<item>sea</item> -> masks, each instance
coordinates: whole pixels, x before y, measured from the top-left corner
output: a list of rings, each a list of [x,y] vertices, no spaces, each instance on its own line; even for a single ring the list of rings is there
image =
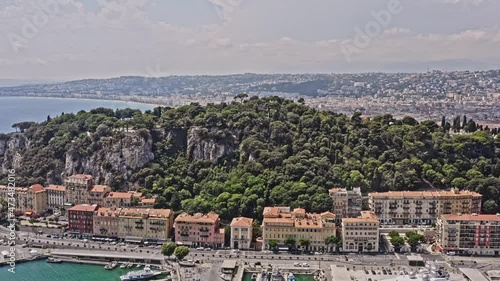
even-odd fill
[[[18,122],[28,121],[41,122],[46,120],[48,116],[54,117],[63,113],[76,113],[82,110],[88,111],[100,107],[115,109],[122,109],[126,108],[139,109],[143,111],[156,107],[152,105],[131,102],[119,101],[100,100],[53,98],[21,97],[0,97],[0,133],[5,133],[14,132],[12,125]]]
[[[36,260],[38,261],[33,261],[16,264],[15,273],[8,272],[9,266],[5,266],[0,267],[0,280],[3,281],[120,281],[120,276],[126,274],[128,271],[141,270],[134,267],[129,269],[122,269],[118,267],[112,270],[108,270],[104,269],[104,266],[98,265],[77,264],[65,262],[61,263],[47,263],[46,260]]]

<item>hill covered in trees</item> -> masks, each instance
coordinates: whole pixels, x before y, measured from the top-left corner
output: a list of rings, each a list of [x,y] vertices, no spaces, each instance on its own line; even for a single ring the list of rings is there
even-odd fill
[[[43,183],[61,183],[64,177],[72,173],[92,173],[99,182],[111,185],[116,190],[139,188],[145,193],[158,196],[157,207],[194,212],[216,211],[225,219],[240,215],[259,218],[264,207],[270,205],[288,205],[318,212],[329,210],[332,203],[326,190],[334,186],[361,187],[363,191],[410,190],[457,187],[477,191],[484,195],[483,211],[489,213],[499,212],[500,198],[500,138],[494,135],[498,132],[472,124],[472,119],[461,125],[456,117],[451,126],[444,119],[442,126],[430,121],[420,123],[408,116],[398,121],[389,115],[364,118],[358,113],[350,116],[312,109],[301,103],[274,97],[260,99],[239,94],[231,104],[212,104],[205,107],[195,103],[177,108],[157,108],[151,112],[147,111],[99,109],[54,117],[40,124],[22,123],[15,125],[23,132],[0,136],[0,164],[4,173],[9,166],[17,167],[20,184]],[[460,127],[466,129],[468,133],[456,134]]]

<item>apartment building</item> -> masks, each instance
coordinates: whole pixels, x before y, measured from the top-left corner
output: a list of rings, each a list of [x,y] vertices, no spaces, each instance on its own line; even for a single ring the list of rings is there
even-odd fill
[[[72,207],[68,209],[68,231],[73,234],[79,234],[85,236],[91,236],[94,230],[93,227],[93,220],[94,212],[98,209],[97,205],[80,204]]]
[[[477,214],[446,214],[439,217],[437,223],[437,233],[436,238],[438,246],[442,251],[449,252],[455,252],[461,254],[492,255],[496,256],[500,255],[500,214],[493,215]]]
[[[250,249],[252,240],[253,228],[253,219],[244,217],[233,218],[230,225],[231,229],[231,239],[230,244],[232,248],[237,249]]]
[[[66,197],[67,203],[74,205],[85,204],[89,203],[89,192],[92,188],[93,184],[93,178],[91,175],[81,174],[77,174],[71,176],[66,179],[64,184],[66,188]]]
[[[49,185],[46,189],[47,193],[48,203],[48,208],[54,209],[63,207],[65,202],[66,202],[66,189],[64,186],[56,185]]]
[[[342,246],[344,252],[373,252],[377,253],[379,250],[379,242],[380,238],[379,231],[380,222],[375,213],[370,211],[362,211],[360,216],[356,218],[342,218]]]
[[[184,213],[180,214],[175,220],[174,226],[175,230],[175,240],[177,244],[195,247],[205,247],[220,248],[224,246],[225,237],[224,228],[221,228],[219,216],[218,214],[211,212],[207,214],[195,213],[197,214],[191,215]]]
[[[111,192],[111,187],[110,187],[106,185],[93,185],[91,189],[89,191],[89,203],[92,204],[96,204],[100,206],[103,206],[103,202],[106,195]]]
[[[361,189],[362,188],[358,187],[351,190],[347,190],[346,188],[333,188],[329,190],[329,194],[332,199],[333,203],[333,212],[336,216],[338,222],[340,222],[342,218],[347,217],[358,217],[362,210],[362,198]]]
[[[9,201],[8,196],[9,194],[7,186],[0,186],[0,198],[2,198],[8,202],[14,203],[15,210],[25,212],[26,215],[40,214],[47,210],[48,206],[47,192],[40,184],[35,184],[28,188],[22,187],[16,187],[14,193],[15,202]]]
[[[482,195],[478,193],[469,191],[461,191],[455,188],[448,191],[392,191],[380,193],[369,193],[369,204],[371,209],[379,217],[381,224],[395,224],[399,225],[414,224],[432,224],[436,222],[436,218],[441,214],[472,213],[480,213],[481,205]]]
[[[95,211],[93,215],[93,234],[102,236],[119,238],[120,226],[120,219],[119,215],[122,209],[120,208],[105,208],[101,207]]]
[[[263,240],[262,242],[265,248],[269,248],[269,241],[273,240],[277,242],[279,247],[286,248],[285,241],[286,238],[292,238],[296,240],[297,246],[300,239],[308,239],[310,243],[309,250],[317,251],[321,250],[325,251],[329,251],[331,246],[325,245],[325,238],[332,236],[336,236],[336,215],[330,212],[318,214],[314,213],[307,213],[303,208],[297,208],[291,211],[289,207],[265,207],[263,212],[262,235]]]
[[[173,211],[170,209],[152,209],[130,208],[122,208],[118,215],[119,221],[118,236],[121,238],[125,238],[126,241],[135,242],[139,242],[143,240],[150,243],[163,243],[168,240],[168,239],[171,234],[173,223]]]
[[[110,192],[104,197],[103,204],[104,207],[122,207],[120,208],[127,207],[131,207],[133,198],[133,193],[127,192]]]

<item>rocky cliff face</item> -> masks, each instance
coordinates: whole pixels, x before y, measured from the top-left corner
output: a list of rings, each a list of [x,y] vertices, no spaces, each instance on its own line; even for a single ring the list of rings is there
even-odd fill
[[[216,163],[220,158],[231,156],[234,150],[234,136],[228,135],[221,135],[221,132],[218,132],[204,128],[194,127],[189,130],[187,136],[187,153],[188,159],[203,159],[211,161],[212,163]]]
[[[0,170],[1,174],[6,174],[8,169],[20,169],[23,157],[23,152],[29,145],[29,141],[24,134],[20,133],[13,133],[8,135],[7,139],[0,139]]]
[[[154,159],[153,148],[153,143],[151,138],[145,139],[139,135],[133,134],[127,134],[121,140],[111,139],[103,142],[102,148],[91,155],[82,157],[70,148],[66,154],[64,173],[63,177],[74,174],[81,173],[88,173],[93,175],[101,184],[111,184],[116,177],[121,176],[127,186],[130,176],[134,170],[145,166]]]

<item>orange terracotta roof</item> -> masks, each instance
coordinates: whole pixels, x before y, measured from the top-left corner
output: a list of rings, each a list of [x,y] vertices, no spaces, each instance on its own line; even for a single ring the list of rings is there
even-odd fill
[[[230,226],[233,227],[251,227],[253,222],[253,219],[244,217],[236,217],[238,218],[233,218],[231,223]]]
[[[265,223],[287,223],[293,225],[294,223],[294,219],[290,218],[272,218],[266,217],[268,218],[264,218],[263,221]]]
[[[342,188],[336,187],[335,188],[329,189],[329,193],[334,193],[338,192],[342,190]]]
[[[447,191],[441,190],[439,191],[391,191],[378,193],[378,192],[373,193],[369,193],[369,197],[388,197],[388,198],[392,197],[411,198],[411,197],[422,198],[446,197],[458,197],[463,196],[482,197],[482,195],[478,193],[466,190],[455,192],[449,190]]]
[[[468,214],[464,214],[460,215],[456,214],[449,214],[445,215],[440,216],[446,220],[469,221],[487,221],[485,222],[491,221],[500,222],[500,215],[486,214],[480,214],[476,215]]]
[[[306,212],[306,210],[302,208],[295,208],[293,211],[294,214],[305,214]]]
[[[178,216],[175,220],[175,222],[200,222],[207,223],[205,222],[214,223],[219,219],[219,215],[215,213],[211,212],[207,214],[205,214],[197,213],[193,215],[192,216],[186,213],[183,213]]]
[[[43,186],[39,184],[34,184],[36,185],[32,185],[30,188],[36,193],[40,192],[44,192],[45,190]]]
[[[132,198],[132,194],[127,192],[110,192],[106,197],[106,198],[119,199],[130,199]]]
[[[154,204],[156,202],[156,198],[145,198],[141,199],[141,204]]]
[[[95,203],[94,205],[82,204],[83,205],[78,205],[74,206],[68,210],[71,211],[80,211],[93,212],[97,210],[98,208],[98,207]]]
[[[106,185],[95,185],[91,188],[90,192],[95,192],[102,193],[108,191],[106,190],[110,190],[110,187]]]
[[[45,189],[49,190],[58,191],[62,191],[62,192],[66,191],[66,190],[65,186],[55,185],[50,185]]]
[[[141,217],[145,215],[149,217],[150,218],[169,218],[173,213],[174,212],[170,209],[154,209],[128,208],[122,208],[122,210],[120,214],[120,216],[133,217]]]
[[[142,197],[142,193],[140,192],[132,191],[128,191],[128,193],[133,194],[131,195],[135,198],[140,198]]]
[[[368,211],[362,211],[360,217],[354,218],[343,218],[342,220],[343,224],[345,222],[379,222],[379,220],[374,212]]]
[[[100,208],[94,212],[94,216],[104,216],[115,215],[119,215],[122,209],[120,208],[102,208],[102,207]]]
[[[280,210],[276,207],[265,207],[263,212],[263,216],[266,217],[275,217],[279,216],[280,212]]]

